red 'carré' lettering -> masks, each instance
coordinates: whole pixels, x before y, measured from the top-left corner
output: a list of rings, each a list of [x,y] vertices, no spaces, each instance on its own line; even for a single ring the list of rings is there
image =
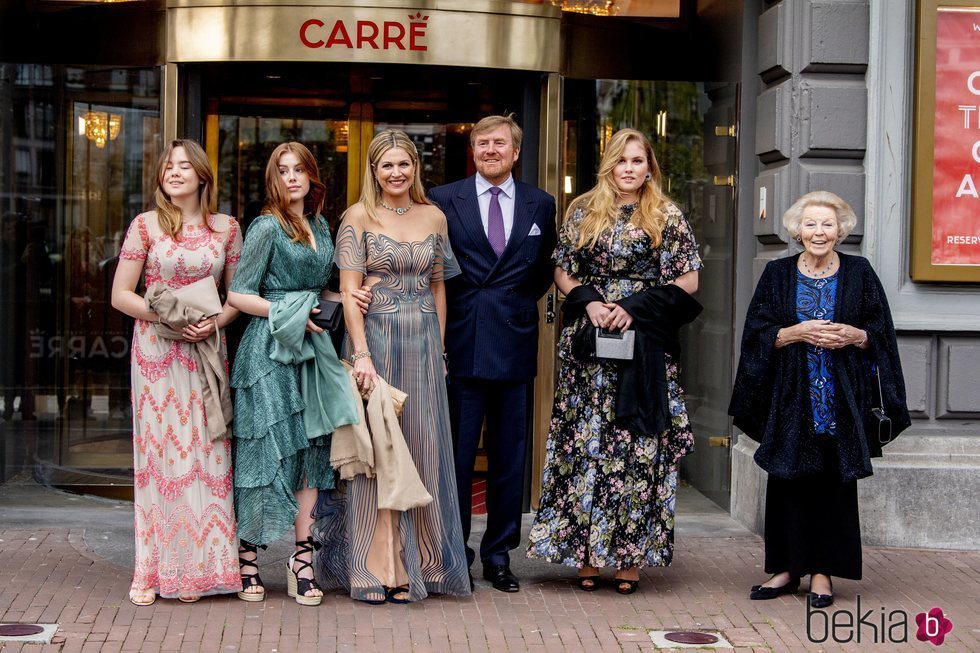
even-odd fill
[[[350,37],[342,20],[337,20],[324,47],[329,48],[335,45],[342,44],[349,48],[353,48],[354,47]]]
[[[324,26],[323,22],[317,19],[310,19],[303,23],[300,29],[300,39],[305,46],[309,48],[318,48],[323,46],[324,42],[320,40],[314,42],[309,40],[307,33],[308,29],[312,26],[320,28]]]
[[[383,48],[387,50],[393,45],[401,50],[405,50],[402,40],[405,35],[406,30],[401,23],[392,21],[384,21],[384,28]]]
[[[412,22],[409,26],[409,49],[413,51],[427,51],[427,45],[418,43],[418,39],[424,38],[427,24],[423,22]]]
[[[366,42],[373,49],[380,49],[375,40],[379,34],[379,29],[377,24],[372,21],[357,21],[357,48],[361,50]]]
[[[334,22],[325,41],[318,37],[323,33],[325,26],[323,21],[314,18],[304,21],[299,30],[299,38],[304,46],[313,49],[343,46],[349,49],[363,49],[367,47],[375,50],[382,49],[386,50],[393,49],[406,50],[405,40],[408,36],[407,50],[426,51],[428,46],[423,42],[427,26],[426,16],[420,21],[412,20],[407,27],[403,23],[394,21],[384,21],[380,27],[378,23],[368,20],[358,20],[353,26],[354,39],[342,18]]]

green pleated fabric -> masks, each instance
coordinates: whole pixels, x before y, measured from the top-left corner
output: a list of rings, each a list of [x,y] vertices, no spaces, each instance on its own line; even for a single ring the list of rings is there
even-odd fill
[[[298,367],[300,375],[300,386],[305,408],[303,414],[305,431],[308,439],[330,434],[339,427],[359,422],[347,374],[340,362],[328,332],[312,333],[306,331],[307,320],[318,299],[318,294],[310,292],[300,291],[287,293],[270,307],[268,321],[275,342],[272,357],[276,362]]]
[[[299,366],[276,361],[271,357],[276,346],[267,318],[252,317],[235,358],[231,381],[235,389],[234,460],[235,507],[240,539],[258,544],[266,544],[277,540],[293,525],[298,508],[292,493],[305,487],[328,489],[334,487],[334,475],[329,463],[329,435],[308,439],[304,421],[305,402],[302,393]],[[294,291],[318,292],[327,285],[333,257],[333,246],[325,220],[319,217],[310,223],[319,249],[291,242],[273,216],[259,216],[250,226],[230,290],[239,293],[258,295],[275,302]]]

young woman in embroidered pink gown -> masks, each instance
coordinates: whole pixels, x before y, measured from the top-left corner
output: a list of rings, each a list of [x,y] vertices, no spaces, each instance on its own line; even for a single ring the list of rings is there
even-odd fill
[[[209,440],[202,397],[202,379],[190,351],[190,343],[202,341],[231,322],[239,312],[226,304],[221,314],[182,329],[184,341],[158,338],[152,324],[160,320],[135,291],[142,275],[146,286],[163,283],[173,290],[210,276],[218,286],[230,284],[243,242],[236,219],[210,212],[214,190],[213,174],[205,153],[195,141],[175,139],[165,149],[157,168],[156,210],[142,213],[131,224],[122,248],[112,291],[112,306],[136,319],[131,356],[131,389],[133,405],[135,491],[135,570],[129,598],[136,605],[152,605],[157,595],[192,603],[204,595],[236,592],[241,589],[232,491],[231,438]],[[226,357],[222,335],[222,355]]]

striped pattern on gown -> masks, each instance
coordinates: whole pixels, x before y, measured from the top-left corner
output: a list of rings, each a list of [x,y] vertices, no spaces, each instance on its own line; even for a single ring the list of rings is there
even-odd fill
[[[382,234],[369,232],[345,220],[338,232],[336,258],[339,269],[360,271],[372,285],[373,299],[365,320],[365,332],[377,374],[409,395],[400,421],[405,439],[422,481],[434,500],[429,505],[403,512],[378,511],[375,479],[358,476],[335,490],[321,491],[315,511],[314,537],[324,546],[318,554],[320,581],[325,588],[343,588],[358,600],[384,600],[385,586],[408,585],[411,600],[420,600],[431,594],[470,595],[468,569],[460,526],[440,328],[430,284],[460,273],[450,248],[443,218],[441,233],[433,233],[421,241],[401,242]],[[349,338],[345,341],[343,355],[349,357],[353,349]]]

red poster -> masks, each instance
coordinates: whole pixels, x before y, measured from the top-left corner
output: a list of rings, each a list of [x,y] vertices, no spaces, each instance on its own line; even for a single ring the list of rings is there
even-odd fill
[[[980,265],[980,9],[940,8],[937,13],[935,122],[933,163],[934,170],[931,262],[935,265]]]

